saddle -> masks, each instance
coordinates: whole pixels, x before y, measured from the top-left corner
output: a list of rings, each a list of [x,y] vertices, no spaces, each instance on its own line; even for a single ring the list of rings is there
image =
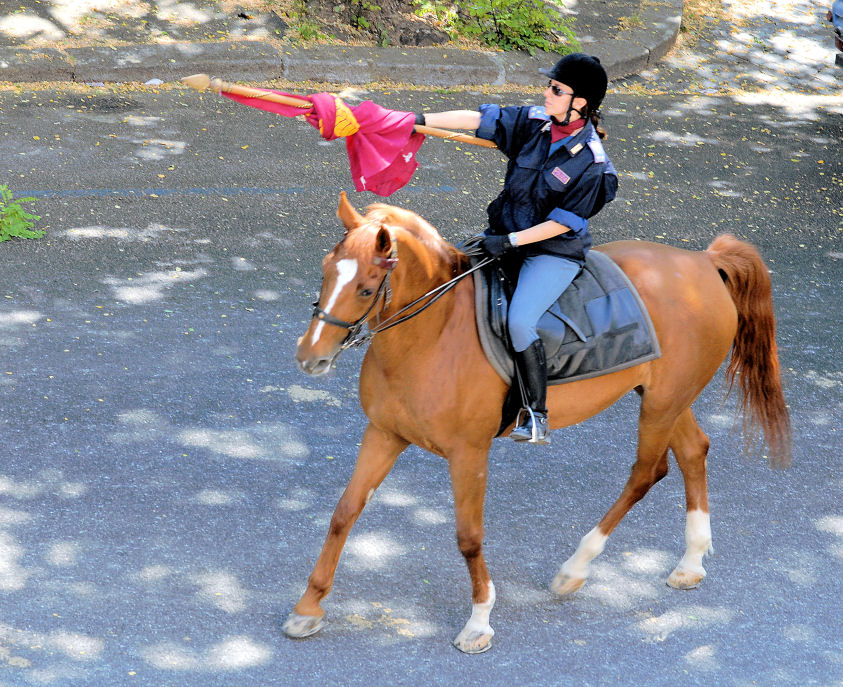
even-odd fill
[[[584,268],[553,306],[540,318],[537,329],[546,351],[549,385],[561,384],[607,374],[660,357],[660,349],[652,322],[638,293],[624,272],[606,255],[597,251],[588,251]],[[503,410],[500,433],[510,425],[522,404],[507,326],[508,304],[518,276],[499,260],[474,273],[476,321],[480,340],[486,356],[497,373],[511,387]]]

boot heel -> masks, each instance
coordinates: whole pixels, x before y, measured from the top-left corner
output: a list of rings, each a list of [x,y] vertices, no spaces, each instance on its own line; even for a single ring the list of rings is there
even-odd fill
[[[531,427],[531,435],[528,441],[529,443],[541,445],[547,445],[551,443],[547,415],[542,413],[531,413],[532,426]]]

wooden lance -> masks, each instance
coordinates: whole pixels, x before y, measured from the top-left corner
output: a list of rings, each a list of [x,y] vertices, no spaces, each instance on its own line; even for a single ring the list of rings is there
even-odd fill
[[[229,93],[240,96],[265,100],[283,105],[308,109],[312,107],[312,103],[305,99],[226,82],[218,78],[211,78],[206,74],[196,74],[180,79],[183,83],[199,91],[210,89],[216,92]],[[490,141],[472,136],[444,129],[420,125],[415,125],[415,131],[422,134],[446,139],[487,148],[497,148],[496,144]]]

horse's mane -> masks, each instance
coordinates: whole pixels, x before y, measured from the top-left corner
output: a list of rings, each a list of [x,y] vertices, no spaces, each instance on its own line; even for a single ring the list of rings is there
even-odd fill
[[[465,259],[462,253],[451,244],[444,240],[436,229],[428,222],[416,213],[410,210],[382,203],[377,203],[367,206],[365,216],[367,220],[377,221],[404,229],[432,251],[439,254],[449,264],[461,265]]]

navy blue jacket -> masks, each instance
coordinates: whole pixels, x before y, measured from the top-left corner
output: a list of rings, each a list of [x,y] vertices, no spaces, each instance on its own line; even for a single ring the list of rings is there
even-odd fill
[[[582,264],[592,243],[587,220],[615,197],[618,184],[617,173],[605,152],[593,125],[589,122],[575,135],[565,140],[559,148],[549,154],[551,144],[550,119],[542,106],[521,106],[503,107],[493,104],[480,106],[481,121],[477,136],[494,142],[509,159],[503,191],[488,207],[489,233],[499,235],[522,230],[551,219],[569,227],[571,231],[518,249],[525,255],[554,253]]]

